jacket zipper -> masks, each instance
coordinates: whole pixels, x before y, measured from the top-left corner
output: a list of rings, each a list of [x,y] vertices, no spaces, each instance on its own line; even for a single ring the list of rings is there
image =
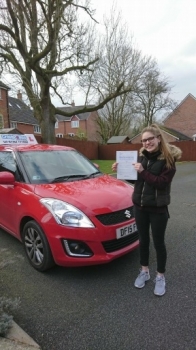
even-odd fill
[[[145,181],[144,183],[141,196],[141,206],[143,206],[143,195],[145,187]],[[147,165],[147,169],[150,161],[148,160]]]

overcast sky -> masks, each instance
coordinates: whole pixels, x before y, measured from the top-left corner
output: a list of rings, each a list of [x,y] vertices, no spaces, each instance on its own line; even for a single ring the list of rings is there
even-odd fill
[[[196,0],[115,0],[116,8],[121,12],[121,16],[126,23],[137,47],[144,55],[148,55],[156,59],[159,67],[162,73],[169,78],[170,83],[172,87],[172,93],[171,97],[179,103],[190,93],[196,98]],[[103,22],[103,16],[108,14],[112,7],[114,0],[91,0],[92,8],[96,9],[95,17],[100,24],[99,28]],[[79,95],[73,97],[77,105],[83,103]],[[57,106],[62,104],[56,101],[54,101]],[[3,81],[8,84],[7,80]]]
[[[196,97],[196,0],[116,0],[115,2],[122,16],[129,28],[130,32],[133,36],[138,48],[145,55],[149,55],[156,59],[162,73],[168,77],[172,86],[172,98],[179,102],[183,99],[190,93]],[[112,8],[113,0],[91,0],[91,3],[96,10],[95,18],[101,23],[103,16]]]

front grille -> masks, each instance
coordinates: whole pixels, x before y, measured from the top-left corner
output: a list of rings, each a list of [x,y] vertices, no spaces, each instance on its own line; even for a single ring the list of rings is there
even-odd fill
[[[110,225],[118,224],[124,222],[125,222],[133,218],[134,217],[133,206],[122,210],[105,214],[101,214],[96,216],[96,217],[102,224],[107,226]],[[127,218],[125,212],[128,211],[130,212],[130,216],[128,217]]]
[[[136,232],[132,234],[122,238],[118,239],[116,239],[108,241],[102,242],[103,247],[107,253],[110,253],[121,249],[128,246],[129,245],[135,242],[139,239],[139,235],[137,231]]]

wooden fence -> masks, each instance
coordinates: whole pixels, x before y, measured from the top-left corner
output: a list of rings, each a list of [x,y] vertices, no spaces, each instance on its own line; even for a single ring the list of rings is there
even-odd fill
[[[98,142],[90,141],[77,140],[73,139],[63,138],[56,138],[56,144],[59,145],[66,146],[74,148],[78,151],[80,152],[88,158],[92,160],[94,159],[98,159],[98,150],[99,144]],[[42,143],[42,139],[41,136],[36,136],[38,143]]]
[[[102,145],[97,142],[93,141],[83,141],[71,139],[61,138],[56,138],[56,144],[61,145],[72,147],[74,148],[91,160],[99,159],[104,160],[116,160],[116,151],[137,150],[141,149],[141,144],[118,144]],[[175,145],[182,150],[182,156],[181,161],[196,161],[196,141],[180,141],[178,142],[172,142],[171,144]],[[41,136],[36,136],[37,142],[42,143]]]
[[[116,159],[116,151],[133,150],[138,150],[141,148],[141,144],[116,144],[112,145],[99,145],[99,150],[98,159],[103,159],[112,160]],[[178,147],[182,150],[182,156],[181,161],[196,161],[196,142],[194,141],[181,141],[177,142],[172,142],[170,143]]]

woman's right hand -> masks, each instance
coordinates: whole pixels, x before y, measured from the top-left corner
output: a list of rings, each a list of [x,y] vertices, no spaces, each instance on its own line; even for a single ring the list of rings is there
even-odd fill
[[[117,169],[118,163],[116,162],[112,164],[112,171],[117,171]]]

